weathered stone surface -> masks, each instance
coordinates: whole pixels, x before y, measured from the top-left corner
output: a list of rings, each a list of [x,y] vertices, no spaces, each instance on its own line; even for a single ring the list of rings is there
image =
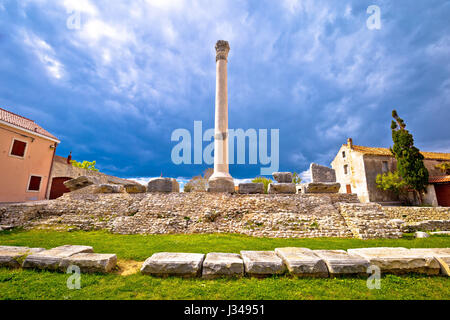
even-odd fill
[[[139,184],[128,184],[124,186],[126,192],[132,194],[146,193],[147,192],[147,188],[143,185]]]
[[[273,173],[273,178],[279,183],[292,183],[293,181],[293,174],[290,172],[275,172],[277,173]]]
[[[97,184],[97,185],[101,183],[101,181],[98,177],[88,176],[82,176],[65,182],[64,183],[64,184],[69,190],[74,191],[84,188],[88,186]]]
[[[7,225],[0,225],[0,231],[5,231],[12,230],[14,227],[15,226]]]
[[[375,265],[380,268],[382,273],[402,274],[413,273],[419,273],[432,275],[439,274],[440,267],[437,261],[431,255],[422,253],[417,251],[415,252],[405,248],[365,248],[361,249],[350,249],[347,251],[351,254],[356,255],[368,260],[371,265]]]
[[[235,186],[233,181],[232,180],[222,179],[219,179],[215,180],[210,180],[208,183],[208,192],[213,193],[235,193]]]
[[[290,273],[296,276],[303,277],[327,277],[329,276],[327,265],[323,259],[318,257],[312,250],[305,248],[276,248],[275,251],[277,255],[281,258],[286,265]]]
[[[123,185],[104,184],[101,184],[95,191],[94,193],[99,194],[105,194],[124,193],[125,191],[125,189]]]
[[[343,250],[314,250],[313,252],[318,256],[324,260],[328,268],[330,276],[351,275],[349,274],[366,275],[367,277],[367,270],[369,266],[369,261],[364,258],[350,254]]]
[[[415,238],[428,238],[431,236],[428,233],[424,232],[416,232],[415,234]]]
[[[340,184],[338,183],[308,183],[310,184],[305,184],[302,186],[304,189],[303,193],[309,194],[320,193],[338,193],[340,188]]]
[[[239,184],[239,194],[262,194],[265,192],[263,183],[241,183],[243,184]]]
[[[450,231],[440,231],[436,232],[432,232],[429,234],[434,235],[450,235]]]
[[[426,248],[428,249],[409,249],[414,253],[420,255],[431,256],[435,258],[438,262],[440,266],[441,270],[441,274],[448,276],[450,276],[450,248],[440,248],[430,249]]]
[[[315,183],[336,183],[336,173],[334,169],[323,166],[314,163],[310,165],[310,170],[312,178],[312,182]]]
[[[0,267],[16,268],[20,268],[22,264],[21,260],[22,260],[28,255],[44,251],[46,250],[43,248],[38,248],[18,247],[0,246]]]
[[[292,183],[271,183],[273,184],[269,184],[268,193],[271,194],[296,194],[297,190],[296,189],[296,185]]]
[[[170,178],[154,178],[149,181],[147,189],[147,192],[158,192],[169,193],[174,192],[178,193],[179,191],[179,185],[176,179]]]
[[[202,277],[208,279],[212,279],[222,277],[240,277],[244,276],[244,266],[242,258],[238,254],[222,253],[208,253],[203,263]]]
[[[170,276],[193,277],[200,276],[202,265],[205,255],[203,254],[181,253],[156,253],[145,261],[141,269],[141,273],[145,275],[161,276],[163,277]]]
[[[69,266],[74,265],[79,267],[81,272],[86,273],[109,273],[116,267],[117,263],[117,256],[114,254],[107,254],[85,253],[79,253],[66,258],[63,258],[60,263],[60,270],[64,272],[68,269]]]
[[[273,251],[241,251],[241,256],[244,262],[245,270],[246,274],[257,277],[262,277],[266,276],[283,274],[286,270],[286,266],[280,257]]]
[[[94,248],[87,246],[78,246],[66,245],[37,253],[28,256],[23,263],[23,268],[30,268],[50,270],[59,270],[59,266],[63,258],[67,258],[75,254],[82,253],[92,253]]]

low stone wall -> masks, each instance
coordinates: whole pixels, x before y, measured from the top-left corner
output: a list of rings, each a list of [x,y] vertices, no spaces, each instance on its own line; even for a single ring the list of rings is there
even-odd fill
[[[428,221],[416,222],[403,225],[402,230],[403,228],[403,232],[412,233],[419,231],[450,231],[450,220],[426,220]]]
[[[430,220],[450,220],[450,208],[440,207],[383,207],[383,210],[387,216],[391,219],[399,219],[404,221],[409,224],[419,222]]]
[[[0,208],[0,224],[27,227],[48,227],[65,229],[70,228],[85,230],[105,229],[118,234],[235,233],[261,237],[298,238],[331,237],[359,237],[368,233],[358,229],[362,224],[366,228],[384,229],[384,220],[372,219],[351,229],[339,209],[342,203],[357,204],[357,197],[353,195],[337,194],[251,195],[196,193],[172,193],[166,194],[158,193],[136,194],[96,194],[70,193],[58,199],[37,204],[21,204],[11,205]],[[365,205],[361,205],[358,209],[364,211]],[[381,219],[386,217],[380,209]],[[372,235],[384,235],[381,231]]]

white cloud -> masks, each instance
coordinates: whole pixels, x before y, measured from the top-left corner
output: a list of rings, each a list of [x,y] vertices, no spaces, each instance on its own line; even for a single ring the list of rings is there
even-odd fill
[[[84,13],[95,16],[98,15],[98,10],[94,4],[93,4],[88,0],[64,0],[63,3],[64,7],[66,8],[68,12],[75,11],[77,12]]]
[[[308,183],[312,182],[312,175],[310,169],[309,169],[305,171],[304,170],[301,174],[300,172],[300,178],[302,179],[302,183]]]
[[[64,74],[64,66],[56,57],[54,49],[45,41],[41,39],[33,33],[23,30],[22,34],[25,43],[35,55],[36,55],[47,71],[53,78],[57,79],[61,79]]]

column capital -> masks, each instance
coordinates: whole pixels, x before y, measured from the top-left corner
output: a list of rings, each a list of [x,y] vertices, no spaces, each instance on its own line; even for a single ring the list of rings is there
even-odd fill
[[[215,48],[216,50],[216,62],[220,60],[225,60],[227,61],[229,50],[230,52],[230,47],[228,42],[223,40],[219,40],[216,44]]]

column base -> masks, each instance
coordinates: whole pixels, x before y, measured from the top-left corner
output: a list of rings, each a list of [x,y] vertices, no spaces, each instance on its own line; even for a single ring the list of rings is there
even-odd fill
[[[229,177],[223,176],[216,176],[215,178],[214,174],[210,179],[208,183],[208,192],[215,193],[235,193],[235,187],[233,178],[230,175]]]

